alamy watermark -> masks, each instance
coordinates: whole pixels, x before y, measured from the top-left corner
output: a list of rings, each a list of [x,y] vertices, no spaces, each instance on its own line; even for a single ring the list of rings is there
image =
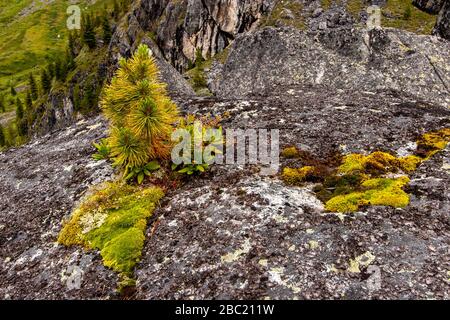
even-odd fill
[[[261,174],[266,175],[270,175],[278,172],[279,166],[279,129],[226,129],[224,135],[222,129],[208,128],[204,129],[200,120],[193,123],[194,130],[180,129],[175,130],[172,135],[172,140],[175,144],[171,154],[173,163],[177,165],[199,164],[234,165],[261,165]]]

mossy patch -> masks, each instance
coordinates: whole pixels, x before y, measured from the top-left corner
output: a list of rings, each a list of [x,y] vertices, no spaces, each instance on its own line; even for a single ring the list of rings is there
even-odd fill
[[[58,238],[58,242],[68,246],[81,245],[88,249],[99,249],[103,259],[104,265],[126,276],[130,276],[135,265],[140,259],[145,238],[144,234],[148,219],[152,214],[159,201],[164,195],[163,191],[158,187],[142,188],[114,182],[95,189],[91,195],[76,209],[70,221],[65,224]]]
[[[447,145],[450,141],[450,128],[445,128],[438,131],[431,132],[427,133],[420,137],[417,141],[417,150],[416,154],[424,159],[428,159],[438,152],[446,148]]]
[[[338,166],[327,170],[322,169],[319,171],[316,167],[306,166],[298,169],[287,167],[283,169],[282,178],[288,185],[302,185],[306,182],[323,182],[313,188],[317,196],[324,203],[327,210],[337,212],[353,212],[370,205],[385,206],[400,208],[406,207],[409,202],[409,196],[403,189],[409,182],[408,174],[416,170],[418,166],[438,152],[444,149],[450,141],[450,128],[445,128],[440,130],[427,133],[421,136],[417,141],[417,149],[415,154],[404,157],[396,157],[386,152],[377,151],[368,155],[358,154],[350,154],[344,157]],[[392,174],[401,174],[393,178]],[[299,154],[303,154],[300,149]]]
[[[308,166],[304,166],[306,167],[298,168],[284,168],[282,176],[283,180],[287,183],[293,185],[298,185],[306,181],[310,175],[314,173],[314,167]]]
[[[352,212],[357,211],[360,207],[372,205],[377,206],[390,206],[398,208],[406,207],[409,203],[409,196],[402,188],[409,182],[409,178],[405,176],[397,178],[380,178],[370,179],[363,182],[360,187],[361,191],[357,191],[344,195],[340,195],[332,198],[326,202],[325,206],[328,211],[337,212]]]
[[[290,147],[288,147],[282,150],[281,155],[283,157],[289,159],[299,158],[300,156],[299,150],[294,146]]]
[[[276,3],[273,9],[269,15],[263,18],[261,24],[263,27],[268,26],[290,26],[298,29],[305,30],[305,19],[302,12],[303,8],[302,4],[296,1],[288,0],[281,0]]]
[[[338,173],[343,174],[350,174],[360,172],[375,174],[394,173],[401,171],[406,172],[414,171],[419,164],[421,163],[422,159],[413,155],[401,158],[398,158],[386,152],[375,152],[366,156],[359,154],[352,154],[345,156],[342,164],[338,169]]]

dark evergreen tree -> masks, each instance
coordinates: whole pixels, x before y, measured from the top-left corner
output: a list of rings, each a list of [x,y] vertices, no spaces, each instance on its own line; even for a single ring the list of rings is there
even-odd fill
[[[61,80],[63,77],[62,63],[59,57],[55,60],[54,65],[54,71],[55,77],[57,80]]]
[[[19,99],[21,98],[17,98],[16,103],[16,118],[17,120],[21,120],[23,118],[24,114],[23,105],[21,100]]]
[[[121,8],[120,4],[118,0],[114,0],[113,7],[113,11],[112,13],[114,18],[117,19],[120,17],[121,13]]]
[[[45,94],[49,92],[51,88],[51,82],[50,77],[45,69],[42,69],[41,72],[41,82],[42,92]]]
[[[109,44],[110,41],[112,36],[112,32],[108,18],[107,14],[105,13],[103,17],[102,25],[103,33],[103,39],[105,43],[105,44]]]
[[[25,102],[27,110],[32,110],[33,104],[33,103],[30,91],[27,92],[27,93]]]
[[[66,69],[66,73],[71,70],[75,69],[76,64],[74,59],[74,55],[71,52],[69,48],[66,50],[65,63]]]
[[[91,49],[95,48],[96,46],[96,40],[95,27],[93,23],[92,18],[88,13],[84,19],[83,28],[83,42]]]
[[[36,82],[32,73],[30,73],[29,76],[29,88],[31,92],[32,99],[35,100],[38,98],[38,88]]]
[[[12,96],[16,96],[17,94],[17,93],[13,85],[11,85],[10,92]]]
[[[68,42],[67,47],[68,45],[68,50],[71,54],[73,57],[75,53],[75,37],[73,32],[69,32],[68,38]]]
[[[4,97],[2,96],[0,96],[0,112],[4,112],[6,111],[4,101]]]
[[[52,81],[55,76],[55,68],[54,63],[49,63],[49,65],[47,67],[47,73],[49,76],[50,82],[52,82]]]
[[[5,146],[6,142],[6,141],[3,128],[1,124],[0,125],[0,147],[1,147]]]

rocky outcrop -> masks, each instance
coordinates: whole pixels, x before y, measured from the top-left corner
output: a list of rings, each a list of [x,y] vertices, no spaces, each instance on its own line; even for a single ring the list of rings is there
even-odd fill
[[[422,10],[431,14],[438,14],[443,5],[446,0],[414,0],[412,1],[413,5]]]
[[[347,299],[414,299],[448,299],[447,280],[450,199],[449,148],[422,165],[412,176],[408,191],[412,201],[406,208],[372,207],[346,215],[325,212],[322,204],[312,191],[313,186],[288,187],[275,176],[261,176],[259,166],[214,166],[210,172],[188,180],[184,186],[167,194],[146,232],[147,239],[142,260],[136,270],[137,286],[134,298],[143,299],[240,298],[251,299],[303,299],[324,298]],[[102,120],[94,119],[34,141],[23,147],[0,155],[0,298],[45,298],[58,299],[115,298],[116,274],[103,267],[98,253],[55,245],[62,219],[68,215],[87,188],[110,177],[111,169],[104,163],[93,162],[89,156],[94,152],[90,142],[102,137],[106,130]],[[415,139],[425,132],[450,126],[450,111],[446,108],[421,102],[397,92],[369,92],[353,90],[335,90],[324,87],[279,86],[267,96],[242,99],[197,98],[184,101],[179,107],[186,113],[224,115],[223,128],[275,128],[280,130],[281,148],[294,145],[321,159],[327,159],[337,153],[387,151],[403,155],[413,150]],[[299,166],[301,162],[283,159],[281,165]]]
[[[70,299],[114,297],[117,275],[104,267],[98,255],[94,253],[84,253],[81,248],[66,248],[55,244],[64,217],[69,217],[76,203],[88,187],[111,178],[113,170],[104,162],[95,162],[91,157],[93,150],[92,143],[105,135],[106,129],[104,121],[98,117],[87,121],[82,121],[64,130],[41,137],[22,147],[9,150],[0,154],[0,299]]]
[[[445,39],[450,40],[450,1],[446,1],[443,6],[439,14],[437,21],[437,23],[433,31],[433,33],[440,36]]]
[[[186,69],[189,63],[195,61],[197,51],[201,52],[204,58],[211,56],[221,51],[230,44],[237,34],[254,29],[263,14],[269,11],[274,2],[273,0],[246,0],[242,1],[234,0],[208,0],[204,1],[192,0],[173,1],[167,0],[152,0],[150,1],[142,1],[134,10],[134,15],[141,26],[152,33],[154,39],[160,48],[165,58],[180,71]]]
[[[224,97],[231,96],[267,95],[273,88],[280,86],[301,85],[321,86],[338,90],[351,90],[376,92],[395,91],[414,96],[418,99],[447,106],[450,102],[449,90],[450,76],[450,42],[427,36],[421,36],[393,29],[376,29],[369,31],[363,29],[347,28],[329,29],[309,34],[292,28],[277,29],[273,28],[266,28],[256,32],[243,35],[236,39],[218,80],[218,84],[213,88],[218,96]]]

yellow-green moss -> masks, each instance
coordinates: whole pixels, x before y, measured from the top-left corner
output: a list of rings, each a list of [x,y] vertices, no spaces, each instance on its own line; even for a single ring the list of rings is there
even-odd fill
[[[450,128],[445,128],[438,131],[430,132],[425,134],[418,139],[417,143],[418,147],[419,155],[423,156],[426,159],[428,159],[435,154],[440,151],[446,148],[447,145],[450,141]]]
[[[402,188],[409,183],[409,178],[405,176],[393,179],[387,178],[377,178],[364,181],[361,186],[362,191],[352,192],[352,193],[335,197],[326,202],[325,206],[328,211],[341,212],[353,212],[358,210],[362,206],[372,205],[379,206],[390,206],[398,208],[406,207],[409,203],[409,196]]]
[[[314,172],[315,168],[310,166],[304,166],[306,167],[298,168],[284,168],[282,176],[283,180],[287,183],[291,185],[297,185],[301,184],[305,182],[307,177]]]
[[[148,219],[152,214],[158,202],[165,194],[160,188],[154,187],[144,189],[118,183],[108,183],[102,187],[95,190],[75,211],[70,221],[65,224],[58,238],[58,242],[67,246],[76,245],[82,245],[89,249],[99,249],[105,265],[118,272],[125,274],[131,274],[135,264],[139,261],[145,239],[144,233]]]
[[[294,158],[298,158],[300,154],[299,155],[299,150],[294,146],[290,147],[288,147],[282,150],[281,155],[282,157],[290,159]]]
[[[420,137],[417,142],[417,149],[414,155],[403,157],[397,157],[385,152],[374,152],[368,155],[356,154],[350,154],[344,157],[339,167],[328,171],[322,170],[326,175],[321,175],[321,185],[317,185],[314,189],[318,198],[325,203],[325,207],[328,211],[343,212],[355,212],[363,206],[371,205],[390,206],[400,208],[407,206],[409,202],[409,196],[402,188],[409,183],[409,179],[406,175],[398,178],[391,178],[386,174],[393,173],[402,173],[406,174],[416,170],[419,165],[441,150],[445,149],[450,140],[450,128],[445,128],[438,131],[429,132]],[[282,177],[285,182],[292,185],[300,185],[317,175],[317,169],[313,167],[305,167],[300,169],[290,168],[284,168]]]
[[[359,154],[350,154],[344,157],[343,163],[339,168],[337,173],[344,174],[349,174],[357,172],[376,173],[380,174],[385,173],[394,173],[400,171],[407,172],[414,171],[422,161],[422,159],[416,156],[410,156],[398,158],[388,153],[382,152],[375,152],[366,156]]]

